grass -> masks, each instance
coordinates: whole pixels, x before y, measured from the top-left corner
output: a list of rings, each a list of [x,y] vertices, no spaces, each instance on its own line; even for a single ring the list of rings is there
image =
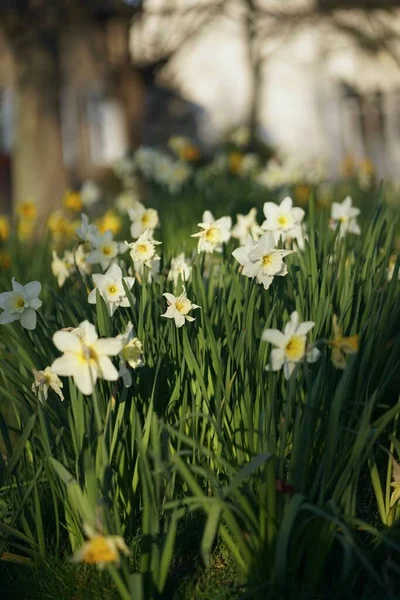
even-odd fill
[[[205,189],[192,187],[175,198],[154,185],[148,189],[148,203],[160,211],[161,229],[155,236],[163,241],[161,275],[150,283],[136,282],[129,297],[130,305],[110,317],[103,302],[89,306],[86,295],[93,286],[90,275],[73,275],[60,290],[50,272],[50,239],[34,246],[11,237],[6,247],[13,259],[12,273],[24,283],[36,277],[44,284],[37,328],[29,333],[17,323],[0,327],[0,428],[4,458],[0,459],[0,551],[30,558],[33,568],[0,563],[2,592],[9,598],[120,598],[124,600],[232,598],[276,599],[307,598],[394,598],[399,584],[399,507],[390,505],[393,464],[388,451],[400,460],[399,405],[400,308],[397,273],[387,281],[387,262],[395,250],[399,224],[397,210],[384,204],[382,190],[353,190],[362,211],[362,235],[338,239],[338,232],[328,228],[329,213],[315,191],[307,208],[308,244],[287,258],[288,276],[276,277],[268,290],[242,275],[231,253],[235,246],[232,240],[218,257],[194,256],[192,276],[185,286],[189,298],[202,308],[194,313],[196,320],[177,330],[171,320],[160,318],[166,307],[163,291],[179,292],[167,278],[170,258],[182,250],[189,254],[196,244],[191,236],[204,209],[211,209],[217,217],[257,207],[261,216],[262,202],[270,198],[250,181],[219,180]],[[133,387],[99,381],[92,396],[84,397],[70,379],[64,378],[64,403],[51,391],[45,405],[32,393],[32,368],[43,369],[59,355],[51,339],[56,330],[77,325],[85,319],[95,324],[100,336],[117,336],[130,320],[144,348],[144,366],[132,372]],[[316,364],[301,362],[287,382],[282,373],[266,372],[272,346],[260,339],[265,328],[282,329],[295,309],[302,319],[316,322],[308,337],[322,352]],[[124,538],[132,553],[118,568],[110,563],[101,575],[92,565],[73,565],[68,558],[84,543],[83,523]],[[337,314],[345,336],[360,335],[360,348],[341,372],[331,362],[332,316]],[[0,273],[1,291],[8,289],[11,272]],[[129,223],[125,220],[119,239],[127,239]],[[128,254],[119,261],[125,274],[129,266]]]

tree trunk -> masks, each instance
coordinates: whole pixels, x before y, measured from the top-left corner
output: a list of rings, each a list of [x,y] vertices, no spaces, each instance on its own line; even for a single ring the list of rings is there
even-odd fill
[[[16,95],[15,138],[13,156],[13,192],[14,204],[30,197],[37,201],[39,214],[42,218],[59,205],[67,184],[67,179],[63,161],[61,128],[59,108],[59,70],[58,52],[51,46],[37,41],[16,50],[14,54],[16,63]]]

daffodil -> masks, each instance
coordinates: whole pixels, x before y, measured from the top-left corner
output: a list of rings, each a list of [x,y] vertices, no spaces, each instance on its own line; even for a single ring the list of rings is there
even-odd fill
[[[16,211],[19,217],[24,220],[30,221],[34,221],[37,216],[37,207],[36,203],[32,200],[27,200],[17,204]]]
[[[81,199],[84,206],[89,208],[98,203],[100,199],[101,195],[101,191],[98,185],[94,182],[90,180],[86,180],[83,184],[80,191]]]
[[[118,195],[116,202],[116,207],[120,212],[124,213],[128,213],[130,208],[135,208],[139,203],[140,205],[139,198],[139,193],[135,190],[127,190]]]
[[[10,231],[10,226],[8,217],[4,215],[0,215],[0,241],[4,241],[8,239]]]
[[[152,237],[150,233],[147,229],[136,241],[127,245],[130,249],[130,255],[134,264],[135,270],[139,270],[146,266],[151,269],[153,261],[160,259],[156,252],[156,246],[162,243],[150,238]]]
[[[286,325],[283,332],[276,329],[265,329],[262,335],[262,340],[270,343],[277,347],[271,351],[270,363],[266,370],[279,371],[283,366],[285,378],[289,379],[295,368],[296,364],[304,360],[310,363],[314,362],[319,359],[320,353],[317,348],[308,349],[306,335],[316,324],[310,320],[299,324],[299,316],[296,311],[291,314],[290,321]]]
[[[107,231],[103,234],[99,234],[96,236],[91,238],[92,249],[88,254],[86,258],[87,262],[91,264],[99,264],[103,270],[107,269],[120,252],[120,246],[113,238],[112,231]]]
[[[110,316],[114,314],[118,307],[128,307],[130,304],[126,294],[123,282],[125,282],[126,286],[131,289],[135,281],[134,277],[122,277],[122,270],[117,264],[112,264],[104,275],[100,274],[94,274],[92,277],[94,283],[96,287],[91,291],[88,297],[88,302],[95,305],[97,300],[96,290],[98,289],[100,294],[103,298],[107,306]]]
[[[80,227],[76,229],[76,234],[79,240],[91,243],[99,236],[99,232],[97,228],[94,224],[90,224],[88,216],[85,214],[81,214],[81,222]]]
[[[343,237],[348,232],[360,235],[361,230],[356,220],[360,212],[359,209],[352,206],[352,199],[348,195],[342,203],[333,202],[331,209],[331,217],[330,226],[334,231],[339,223],[340,224],[339,233],[339,237]]]
[[[47,225],[53,237],[57,241],[65,241],[65,238],[72,238],[74,234],[75,230],[75,222],[67,219],[61,211],[54,211],[50,216],[48,220]]]
[[[247,215],[237,214],[237,223],[232,229],[231,233],[232,237],[239,240],[240,244],[244,245],[246,244],[247,236],[251,235],[254,240],[257,240],[263,232],[256,219],[257,213],[257,209],[252,207]]]
[[[239,152],[233,152],[228,155],[228,162],[229,170],[234,174],[239,174],[242,166],[243,160],[243,154]]]
[[[74,267],[65,255],[61,259],[58,255],[56,251],[52,252],[53,259],[51,265],[52,273],[57,279],[58,286],[61,288],[65,282],[71,275],[73,273]]]
[[[182,161],[176,161],[167,167],[165,176],[162,181],[168,188],[170,193],[174,194],[178,193],[187,182],[192,175],[192,169],[186,162]]]
[[[207,210],[203,215],[203,221],[197,225],[203,230],[194,234],[190,237],[198,237],[198,253],[204,252],[211,253],[214,251],[222,251],[222,244],[228,242],[231,236],[231,232],[232,222],[231,217],[225,217],[215,220],[211,212]]]
[[[117,338],[122,340],[123,346],[119,356],[120,361],[119,366],[119,377],[122,377],[125,387],[130,387],[132,384],[132,377],[127,365],[132,369],[135,369],[143,365],[142,357],[143,351],[142,343],[134,334],[132,323],[128,323],[123,334],[118,335]]]
[[[63,384],[57,375],[53,372],[49,366],[42,370],[38,371],[33,368],[34,381],[32,385],[32,390],[39,398],[42,403],[46,401],[48,397],[49,388],[51,389],[59,396],[61,400],[65,400],[62,392]]]
[[[158,227],[159,223],[159,218],[157,210],[150,208],[146,209],[144,205],[138,202],[135,207],[128,210],[128,214],[131,220],[130,233],[133,239],[138,239],[147,229],[149,232],[149,236],[152,236],[154,229]]]
[[[121,536],[107,536],[100,532],[96,531],[85,523],[84,528],[88,541],[84,543],[82,547],[75,553],[72,559],[73,562],[82,562],[88,564],[96,564],[99,569],[103,569],[107,563],[113,563],[120,564],[121,554],[128,556],[130,552],[124,540]]]
[[[116,356],[121,352],[123,345],[121,340],[116,338],[105,338],[99,339],[94,325],[85,320],[79,325],[77,332],[71,331],[57,331],[53,337],[54,345],[64,354],[52,363],[51,368],[54,373],[61,376],[73,377],[75,385],[83,394],[88,395],[92,393],[98,377],[108,381],[116,381],[118,377],[118,372],[109,357]]]
[[[160,316],[168,318],[174,319],[176,327],[182,327],[185,323],[185,321],[193,322],[192,321],[196,320],[188,314],[192,310],[199,308],[201,307],[195,304],[194,304],[187,298],[185,289],[182,294],[177,297],[169,293],[164,293],[163,296],[167,299],[168,307],[165,313]]]
[[[67,190],[64,199],[64,204],[66,208],[74,212],[81,212],[83,208],[83,204],[82,199],[80,192],[73,190]]]
[[[390,454],[392,461],[392,480],[391,487],[393,487],[393,491],[391,495],[390,502],[390,508],[393,508],[400,500],[400,465],[392,454]]]
[[[345,369],[347,366],[347,361],[346,356],[357,353],[359,348],[359,336],[355,335],[348,337],[344,337],[342,334],[342,329],[338,324],[336,314],[333,318],[334,339],[327,342],[332,349],[332,361],[336,368],[341,369]]]
[[[287,273],[287,265],[283,262],[283,258],[293,252],[289,250],[275,249],[276,241],[273,232],[266,232],[259,240],[256,244],[249,235],[245,246],[234,250],[232,254],[243,267],[242,274],[250,278],[256,277],[257,281],[263,285],[265,290],[269,288],[275,276],[285,276]]]
[[[120,217],[111,210],[108,210],[103,216],[103,217],[96,222],[97,227],[101,234],[107,231],[111,231],[112,235],[118,234],[122,227],[122,221]]]
[[[398,257],[394,254],[389,257],[387,273],[387,280],[390,281],[392,280],[396,264],[397,258]],[[400,269],[398,272],[398,280],[400,280]]]
[[[10,255],[7,251],[3,250],[0,250],[0,269],[4,271],[8,270],[11,266],[12,264],[12,260]]]
[[[303,219],[305,213],[304,210],[298,207],[293,207],[293,203],[291,197],[285,197],[279,205],[272,202],[266,202],[263,208],[264,214],[266,218],[261,227],[266,231],[272,231],[276,233],[285,240],[288,238],[293,236]]]
[[[192,266],[186,262],[185,255],[184,253],[180,253],[177,257],[172,259],[170,269],[168,273],[168,280],[174,282],[175,287],[180,276],[183,282],[187,281],[190,277],[192,270]]]
[[[9,292],[0,293],[0,308],[4,309],[0,317],[0,324],[7,324],[19,320],[23,328],[31,330],[35,329],[37,319],[36,312],[42,305],[42,301],[38,299],[41,289],[41,284],[37,281],[30,282],[24,286],[20,284],[13,277],[12,282],[13,291]]]

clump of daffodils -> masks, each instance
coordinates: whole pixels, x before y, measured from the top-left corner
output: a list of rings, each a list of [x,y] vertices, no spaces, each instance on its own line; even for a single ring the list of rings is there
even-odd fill
[[[142,355],[143,353],[143,348],[142,343],[134,334],[132,323],[128,323],[123,334],[118,335],[117,338],[120,339],[123,345],[122,349],[119,355],[119,377],[123,378],[124,387],[130,387],[132,384],[132,377],[128,365],[131,369],[135,369],[143,365]]]
[[[289,379],[298,363],[305,360],[309,363],[312,363],[319,359],[320,354],[319,350],[315,348],[308,348],[306,335],[315,325],[313,321],[308,321],[300,323],[298,314],[296,311],[291,314],[289,323],[286,324],[283,332],[276,329],[265,329],[262,335],[262,340],[272,344],[276,347],[271,351],[270,361],[270,365],[267,366],[267,370],[278,371],[283,368],[285,378]]]
[[[240,244],[244,245],[246,244],[247,236],[251,235],[254,240],[258,240],[263,232],[261,228],[256,219],[257,213],[257,209],[252,207],[247,215],[237,214],[237,222],[232,229],[231,234],[232,237],[239,240]]]
[[[47,399],[49,390],[51,389],[58,395],[61,400],[65,400],[62,392],[63,384],[57,375],[52,370],[49,365],[43,370],[38,371],[34,369],[33,372],[34,377],[34,381],[32,385],[32,390],[39,398],[40,402],[44,403]]]
[[[360,235],[361,230],[357,222],[357,216],[361,213],[359,209],[352,206],[352,200],[350,196],[347,196],[342,203],[332,202],[331,213],[330,228],[335,230],[338,224],[340,224],[339,233],[339,237],[344,237],[347,232]]]
[[[86,523],[83,528],[88,539],[78,551],[73,555],[72,562],[82,562],[88,564],[96,564],[100,570],[104,568],[107,563],[111,563],[120,564],[121,554],[128,556],[130,552],[124,540],[121,536],[115,536],[105,535],[101,532],[95,530]]]
[[[294,251],[275,248],[276,240],[273,233],[269,231],[262,236],[256,244],[249,235],[245,246],[235,249],[232,254],[242,267],[242,274],[250,278],[256,277],[257,282],[262,284],[265,290],[269,288],[275,276],[284,276],[288,273],[287,266],[282,259]]]
[[[198,238],[198,253],[204,252],[207,253],[211,253],[215,251],[222,252],[222,244],[228,242],[231,236],[232,219],[226,216],[215,220],[211,212],[207,210],[203,215],[203,221],[197,224],[201,229],[201,231],[191,235]]]
[[[72,377],[76,386],[83,394],[88,395],[92,394],[98,378],[110,381],[116,381],[119,375],[117,370],[110,359],[111,356],[116,356],[122,351],[123,343],[119,338],[105,338],[99,339],[94,325],[85,320],[75,329],[71,331],[57,331],[53,337],[54,345],[64,354],[52,363],[51,370],[56,374],[61,376]]]
[[[178,282],[179,277],[181,277],[182,281],[185,282],[190,278],[192,270],[192,266],[187,262],[184,253],[180,253],[179,255],[171,260],[171,264],[170,269],[168,273],[168,280],[174,282],[174,286],[176,286]]]
[[[123,277],[121,268],[117,265],[113,264],[109,268],[105,274],[94,274],[92,277],[95,287],[90,293],[88,297],[88,302],[95,305],[97,301],[97,289],[103,298],[106,304],[110,316],[113,316],[118,307],[128,307],[130,304],[123,283],[124,282],[129,289],[131,289],[135,281],[134,277]]]
[[[138,239],[147,229],[149,232],[149,236],[152,237],[155,229],[159,226],[159,218],[157,210],[151,208],[147,208],[139,202],[137,202],[135,207],[128,209],[128,214],[131,221],[130,233],[133,239]]]
[[[332,348],[332,361],[336,368],[341,369],[345,369],[347,366],[347,356],[352,355],[357,353],[359,348],[359,336],[355,335],[348,337],[344,337],[342,334],[342,329],[338,324],[337,316],[333,315],[333,326],[334,336],[333,340],[328,341],[328,345]]]
[[[163,296],[167,299],[168,307],[165,313],[160,316],[164,317],[174,319],[176,327],[182,327],[186,321],[192,322],[196,319],[188,314],[188,313],[193,310],[201,307],[193,303],[187,298],[185,290],[180,296],[175,296],[169,293],[164,293]]]
[[[37,320],[36,311],[42,306],[42,302],[38,297],[41,291],[41,284],[37,281],[30,282],[24,286],[19,283],[13,277],[12,284],[13,291],[7,292],[0,293],[0,308],[4,309],[0,317],[0,324],[8,324],[18,320],[25,329],[31,330],[35,329]]]

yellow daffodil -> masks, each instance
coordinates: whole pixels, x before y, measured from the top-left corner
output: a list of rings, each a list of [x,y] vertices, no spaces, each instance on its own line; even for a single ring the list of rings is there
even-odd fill
[[[2,240],[4,241],[8,239],[10,231],[10,225],[8,217],[4,215],[0,215],[0,241]]]
[[[28,240],[32,238],[34,233],[34,221],[22,219],[18,222],[18,226],[17,231],[19,239],[24,241]]]
[[[333,318],[334,339],[329,341],[328,343],[332,348],[332,361],[336,368],[341,369],[345,369],[347,365],[346,356],[357,353],[359,348],[359,336],[355,335],[348,337],[343,337],[342,332],[342,328],[338,325],[336,314]]]
[[[232,173],[237,174],[240,172],[242,164],[243,158],[243,154],[239,152],[233,152],[229,154],[228,158],[228,162],[229,168]]]
[[[108,536],[96,531],[86,524],[84,528],[86,534],[89,539],[83,545],[75,554],[72,559],[73,562],[83,562],[87,564],[96,564],[99,569],[103,569],[107,563],[115,563],[119,566],[121,554],[127,555],[131,554],[129,550],[121,536]]]
[[[66,208],[74,212],[81,212],[83,209],[83,203],[82,198],[80,192],[72,190],[68,190],[65,195],[64,200],[64,204]]]
[[[37,214],[37,207],[36,203],[32,200],[26,200],[26,201],[18,203],[16,210],[21,220],[32,221],[36,220]]]
[[[113,235],[118,234],[122,227],[122,221],[120,217],[111,210],[108,210],[103,216],[103,217],[96,222],[97,227],[101,234],[107,231],[111,231]]]
[[[2,270],[6,270],[10,268],[12,264],[12,260],[11,257],[8,252],[4,251],[0,251],[0,271]]]
[[[61,211],[54,211],[50,216],[47,224],[50,231],[52,235],[55,240],[63,240],[66,238],[72,238],[74,235],[76,227],[76,223],[66,218]]]

